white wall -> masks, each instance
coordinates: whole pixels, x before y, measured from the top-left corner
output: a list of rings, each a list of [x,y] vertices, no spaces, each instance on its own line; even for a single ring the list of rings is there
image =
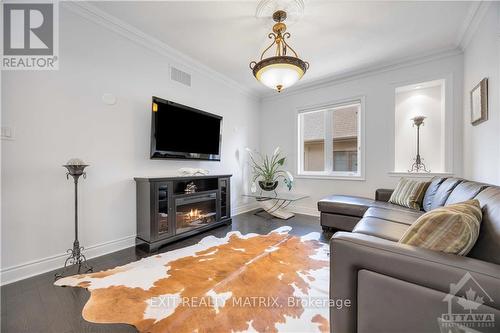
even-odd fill
[[[488,9],[485,15],[464,51],[464,121],[463,125],[464,139],[464,176],[471,179],[500,185],[500,72],[500,3],[493,3]],[[489,92],[488,106],[489,114],[488,120],[476,126],[470,125],[470,92],[484,76],[488,78]]]
[[[447,117],[450,121],[447,141],[450,146],[447,154],[449,169],[457,175],[461,175],[462,151],[461,141],[462,107],[462,71],[463,61],[461,53],[446,57],[422,62],[418,64],[399,66],[391,70],[385,70],[331,82],[298,90],[264,99],[261,109],[261,150],[270,152],[278,144],[290,158],[286,167],[295,174],[297,153],[296,120],[297,111],[312,105],[321,105],[352,97],[365,96],[365,180],[312,179],[300,178],[296,180],[295,192],[308,194],[309,198],[298,203],[294,210],[304,212],[317,213],[316,203],[319,199],[330,194],[347,194],[373,197],[375,189],[383,187],[393,187],[400,178],[391,176],[389,172],[393,171],[394,165],[395,88],[403,85],[446,78]]]
[[[307,194],[309,198],[296,204],[295,211],[317,214],[316,201],[329,194],[346,194],[372,196],[376,188],[394,186],[400,177],[391,174],[395,164],[395,87],[439,79],[446,79],[447,153],[444,157],[445,168],[456,175],[500,184],[500,152],[499,77],[500,42],[499,3],[491,6],[463,54],[454,53],[390,67],[346,78],[314,84],[265,98],[261,102],[198,67],[154,51],[61,7],[60,15],[60,70],[48,72],[2,72],[2,126],[13,127],[16,140],[2,142],[2,226],[1,235],[2,283],[61,266],[65,250],[71,246],[73,235],[73,187],[61,165],[72,157],[80,157],[89,162],[88,178],[82,181],[80,189],[80,238],[91,256],[97,255],[133,244],[135,233],[135,197],[134,176],[170,175],[182,167],[204,167],[215,173],[232,173],[232,205],[236,212],[252,207],[240,196],[249,186],[245,147],[259,148],[270,153],[278,145],[289,157],[286,168],[296,174],[296,116],[299,109],[326,104],[352,97],[365,96],[365,180],[351,180],[297,178],[294,191]],[[222,162],[149,161],[150,99],[152,94],[224,116]],[[470,125],[468,92],[481,78],[489,76],[490,120],[476,127]],[[190,89],[169,80],[169,68],[172,64],[191,73],[194,84]],[[100,100],[103,93],[111,93],[117,96],[117,104],[109,107]]]
[[[169,64],[179,65],[177,60],[163,56],[76,14],[62,6],[60,13],[60,69],[56,71],[32,71],[4,72],[2,78],[2,124],[15,129],[15,141],[2,141],[2,279],[4,283],[14,279],[61,266],[65,257],[63,253],[73,242],[73,183],[65,178],[65,170],[62,166],[69,158],[79,157],[90,163],[87,179],[80,182],[80,241],[83,246],[90,247],[90,256],[133,245],[135,233],[135,189],[134,176],[158,176],[174,174],[180,167],[200,167],[209,169],[212,174],[232,173],[232,205],[235,212],[247,208],[240,195],[248,183],[243,151],[246,146],[259,147],[258,100],[194,67],[186,70],[192,74],[192,87],[188,88],[169,80]],[[150,103],[152,94],[158,96],[224,116],[222,162],[149,160],[150,128]],[[117,104],[112,106],[105,105],[100,98],[105,93],[111,93],[117,96]]]
[[[443,132],[445,119],[444,114],[445,113],[442,92],[442,86],[437,86],[427,87],[399,92],[396,92],[395,131],[395,171],[404,172],[408,171],[411,167],[416,155],[416,128],[413,124],[412,118],[418,116],[425,116],[424,124],[420,128],[420,154],[423,162],[428,170],[435,172],[445,172],[444,149],[445,149]]]

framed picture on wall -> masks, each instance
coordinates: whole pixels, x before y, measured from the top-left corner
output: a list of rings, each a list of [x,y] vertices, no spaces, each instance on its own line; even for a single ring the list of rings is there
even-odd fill
[[[488,118],[488,78],[484,78],[470,91],[471,115],[471,124],[475,126],[487,120]]]

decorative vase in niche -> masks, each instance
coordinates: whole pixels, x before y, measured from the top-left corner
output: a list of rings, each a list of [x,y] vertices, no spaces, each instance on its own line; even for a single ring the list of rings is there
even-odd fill
[[[278,184],[278,181],[271,182],[259,181],[258,183],[262,190],[267,191],[271,191],[275,190]]]

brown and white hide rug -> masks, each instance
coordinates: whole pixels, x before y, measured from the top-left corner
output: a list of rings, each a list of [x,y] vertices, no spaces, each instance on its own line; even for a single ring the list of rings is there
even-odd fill
[[[124,323],[133,325],[141,332],[214,332],[218,333],[241,332],[329,332],[329,272],[328,245],[319,242],[320,233],[313,233],[300,237],[289,235],[290,227],[284,226],[264,235],[251,234],[243,235],[238,232],[230,232],[224,238],[206,237],[195,245],[152,256],[126,265],[105,271],[68,277],[56,281],[55,285],[87,288],[91,295],[82,312],[83,318],[94,323]]]

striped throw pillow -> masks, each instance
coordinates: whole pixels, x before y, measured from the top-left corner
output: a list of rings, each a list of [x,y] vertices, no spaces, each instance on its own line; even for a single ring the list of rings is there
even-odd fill
[[[422,205],[423,198],[425,194],[426,190],[430,183],[428,182],[422,182],[405,178],[401,178],[390,198],[389,201],[394,204],[418,210],[420,210]]]
[[[399,241],[399,243],[407,244],[442,252],[455,254],[465,256],[470,251],[478,238],[482,216],[482,211],[478,200],[475,199],[439,208],[430,211],[422,215],[405,233]]]

